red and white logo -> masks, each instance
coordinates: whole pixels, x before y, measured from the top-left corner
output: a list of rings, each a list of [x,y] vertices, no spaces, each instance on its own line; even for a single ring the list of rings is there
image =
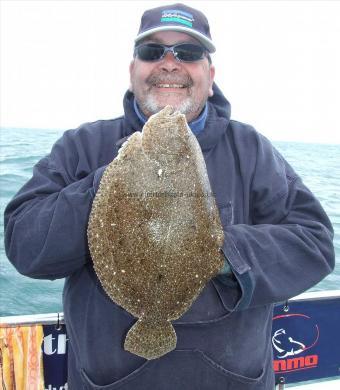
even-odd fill
[[[317,344],[319,337],[319,328],[312,318],[304,314],[286,314],[273,317],[273,332],[272,341],[274,356],[274,360],[273,364],[275,373],[286,373],[292,371],[297,371],[317,367],[319,358],[317,354],[312,354],[310,350]]]

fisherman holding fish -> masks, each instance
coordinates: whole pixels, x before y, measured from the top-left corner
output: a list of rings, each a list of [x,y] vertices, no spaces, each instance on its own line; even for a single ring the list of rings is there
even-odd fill
[[[202,12],[182,4],[174,4],[145,11],[136,37],[130,69],[131,84],[124,97],[124,116],[113,120],[102,120],[65,132],[52,148],[51,153],[36,164],[32,177],[11,201],[5,210],[5,243],[7,256],[20,273],[34,278],[47,279],[66,278],[63,296],[64,313],[68,334],[68,385],[70,389],[145,390],[274,390],[271,337],[273,305],[299,294],[322,280],[334,267],[333,233],[331,223],[318,201],[291,167],[266,138],[250,126],[230,119],[230,103],[214,82],[215,70],[211,56],[215,51],[207,18]]]

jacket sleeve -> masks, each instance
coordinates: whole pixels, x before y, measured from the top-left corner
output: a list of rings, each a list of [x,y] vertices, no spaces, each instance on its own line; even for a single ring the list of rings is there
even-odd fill
[[[50,155],[42,159],[34,166],[32,178],[27,182],[6,207],[5,214],[5,247],[7,256],[19,272],[27,276],[44,279],[53,279],[66,277],[84,265],[89,260],[89,253],[87,245],[87,224],[96,186],[104,168],[99,168],[89,172],[85,170],[77,173],[76,169],[79,156],[69,137],[64,135],[54,146]]]
[[[233,272],[232,277],[216,280],[220,294],[224,295],[223,300],[228,303],[228,310],[238,310],[253,306],[264,305],[284,301],[305,291],[323,279],[334,267],[333,228],[327,216],[319,202],[289,165],[264,137],[258,135],[258,147],[250,190],[250,204],[251,224],[235,224],[225,228],[225,240],[222,250],[230,265]]]

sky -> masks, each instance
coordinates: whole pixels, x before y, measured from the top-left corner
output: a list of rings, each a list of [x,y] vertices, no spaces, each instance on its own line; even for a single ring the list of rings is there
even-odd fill
[[[209,19],[213,41],[217,49],[212,58],[216,68],[215,81],[231,103],[233,119],[250,124],[273,141],[289,141],[340,144],[340,1],[189,1],[184,4],[200,9]],[[143,10],[161,5],[168,5],[170,1],[116,1],[50,0],[30,1],[1,0],[0,125],[4,127],[12,127],[66,129],[78,127],[81,123],[112,118],[122,114],[122,98],[129,85],[129,66],[132,56],[133,40],[137,33]]]

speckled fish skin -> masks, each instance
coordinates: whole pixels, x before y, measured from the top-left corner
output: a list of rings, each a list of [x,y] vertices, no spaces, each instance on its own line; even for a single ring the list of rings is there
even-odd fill
[[[111,299],[138,319],[126,336],[124,349],[147,359],[155,359],[174,349],[177,341],[176,334],[171,322],[185,313],[202,290],[205,285],[223,267],[223,258],[220,251],[223,241],[223,232],[214,198],[211,191],[204,160],[199,144],[189,128],[184,115],[167,106],[163,110],[149,118],[142,131],[134,133],[123,145],[118,155],[105,170],[91,210],[88,229],[88,242],[96,273],[104,289]]]

